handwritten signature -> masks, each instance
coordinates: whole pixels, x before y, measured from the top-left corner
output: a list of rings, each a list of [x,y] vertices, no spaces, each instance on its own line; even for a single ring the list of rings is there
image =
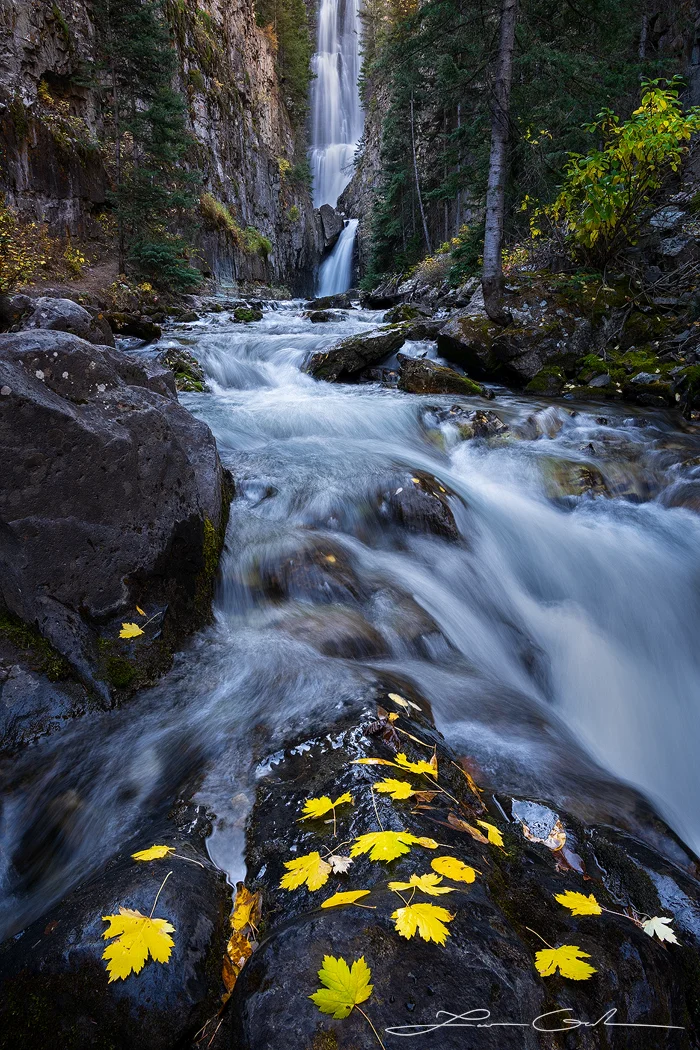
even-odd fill
[[[541,1014],[529,1022],[513,1022],[492,1020],[490,1010],[483,1008],[476,1008],[461,1014],[454,1014],[442,1009],[436,1013],[436,1024],[418,1024],[389,1027],[384,1029],[385,1034],[401,1037],[415,1037],[433,1032],[442,1028],[455,1027],[480,1028],[510,1027],[519,1028],[532,1028],[537,1031],[549,1033],[567,1031],[579,1028],[614,1027],[663,1029],[668,1030],[685,1030],[682,1026],[614,1021],[618,1008],[611,1008],[594,1021],[587,1021],[576,1018],[570,1008],[562,1008]]]

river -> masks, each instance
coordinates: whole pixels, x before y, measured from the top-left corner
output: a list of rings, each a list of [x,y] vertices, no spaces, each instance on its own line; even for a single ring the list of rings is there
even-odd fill
[[[382,314],[354,309],[332,324],[310,324],[300,302],[271,303],[260,323],[236,324],[223,313],[169,330],[158,347],[185,344],[205,367],[210,392],[181,395],[184,404],[209,424],[236,483],[212,626],[193,639],[168,676],[119,710],[89,715],[34,745],[1,771],[3,793],[0,921],[3,935],[23,928],[180,795],[195,797],[214,819],[209,852],[233,881],[243,875],[243,827],[256,784],[288,737],[332,723],[335,714],[358,698],[379,670],[390,668],[429,699],[438,725],[452,745],[472,759],[484,786],[552,801],[590,819],[625,820],[636,804],[628,783],[639,787],[690,846],[700,848],[700,765],[694,752],[699,736],[700,516],[673,504],[681,486],[700,476],[700,436],[665,413],[646,413],[624,405],[551,403],[495,388],[495,400],[467,402],[496,412],[510,427],[503,436],[462,441],[450,422],[437,423],[434,411],[459,399],[409,395],[375,385],[330,385],[302,373],[305,356],[343,336],[375,328]],[[387,522],[379,531],[369,525],[378,487],[406,472],[433,475],[449,492],[461,540],[452,543]],[[310,552],[328,565],[325,577],[294,573]],[[71,811],[57,835],[52,813]],[[594,480],[592,491],[581,491],[581,472]],[[435,353],[430,345],[413,343],[408,351]]]

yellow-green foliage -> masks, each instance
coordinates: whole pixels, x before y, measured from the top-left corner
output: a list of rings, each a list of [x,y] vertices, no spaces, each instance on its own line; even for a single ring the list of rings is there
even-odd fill
[[[693,107],[684,112],[679,97],[679,86],[676,81],[666,82],[656,80],[643,82],[641,104],[625,122],[609,109],[603,110],[587,129],[604,146],[590,150],[586,155],[571,154],[559,195],[551,205],[536,209],[530,222],[534,237],[542,233],[541,218],[545,217],[563,226],[568,240],[590,261],[604,263],[627,245],[632,243],[645,217],[645,210],[668,174],[678,171],[692,135],[700,131],[700,107]]]
[[[241,228],[234,218],[228,207],[218,200],[210,193],[204,193],[200,200],[200,210],[203,217],[212,227],[224,230],[238,247],[246,254],[259,254],[265,258],[272,250],[272,242],[252,226]]]
[[[5,205],[4,199],[0,194],[0,292],[7,292],[21,285],[29,284],[39,275],[49,270],[53,263],[57,245],[49,236],[45,227],[35,222],[27,222]]]

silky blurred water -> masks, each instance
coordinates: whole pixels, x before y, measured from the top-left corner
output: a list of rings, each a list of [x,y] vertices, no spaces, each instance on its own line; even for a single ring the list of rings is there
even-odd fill
[[[23,928],[183,792],[212,813],[211,856],[234,879],[242,875],[243,824],[259,776],[288,737],[332,723],[335,714],[363,696],[378,673],[391,672],[418,689],[430,701],[438,724],[456,750],[471,757],[485,785],[550,800],[590,819],[626,819],[631,797],[624,781],[640,788],[691,847],[700,847],[700,773],[695,753],[700,734],[698,627],[700,623],[700,517],[674,499],[700,483],[700,437],[663,413],[643,413],[622,405],[555,405],[499,390],[494,401],[469,400],[469,405],[495,411],[511,428],[504,436],[462,441],[454,424],[431,425],[431,411],[460,399],[409,395],[372,385],[333,385],[313,380],[299,370],[308,353],[344,336],[374,328],[382,315],[353,309],[336,322],[312,325],[298,303],[273,304],[259,324],[233,324],[222,314],[169,332],[162,344],[187,345],[205,368],[210,393],[181,395],[188,407],[210,425],[236,482],[213,626],[197,636],[162,682],[117,711],[85,717],[0,767],[3,791],[0,920],[3,934]],[[367,508],[384,478],[428,472],[450,491],[461,540],[455,544],[388,523],[380,532],[366,529]],[[306,551],[340,566],[352,582],[339,592],[270,587],[291,555],[302,561]],[[328,639],[360,638],[359,649],[329,648]],[[430,344],[406,344],[408,353],[436,353]],[[596,481],[586,492],[576,482],[583,469]],[[362,651],[362,638],[380,639],[380,649]]]

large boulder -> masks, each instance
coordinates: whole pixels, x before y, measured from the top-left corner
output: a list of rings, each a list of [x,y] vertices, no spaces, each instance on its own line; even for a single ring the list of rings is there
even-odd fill
[[[215,870],[204,849],[205,823],[193,806],[181,806],[167,819],[147,828],[97,873],[50,908],[18,937],[6,940],[0,949],[0,1046],[26,1050],[52,1046],[69,1050],[144,1050],[166,1050],[189,1045],[198,1029],[218,1012],[224,990],[221,979],[231,899],[223,874]],[[102,955],[108,942],[102,938],[108,927],[102,917],[118,914],[121,907],[149,916],[160,887],[169,870],[153,915],[171,922],[173,946],[167,963],[148,959],[140,972],[110,982]],[[150,847],[153,842],[170,844],[179,856],[143,864],[132,860],[130,852]]]
[[[114,337],[104,314],[96,310],[91,313],[82,306],[69,299],[63,298],[42,297],[29,301],[29,309],[19,321],[19,326],[22,330],[41,329],[71,333],[92,344],[114,346]],[[26,297],[13,297],[20,300]]]
[[[0,437],[5,467],[0,478],[0,610],[35,628],[69,662],[77,676],[102,695],[132,689],[168,667],[173,648],[209,615],[212,590],[228,512],[229,480],[222,468],[211,431],[176,402],[172,374],[159,365],[85,342],[73,334],[39,330],[0,336]],[[121,621],[141,623],[144,631],[130,641],[119,638]]]
[[[443,356],[459,365],[476,378],[499,380],[521,386],[534,378],[544,367],[556,365],[567,375],[573,374],[577,360],[585,353],[590,335],[590,325],[584,321],[574,324],[572,317],[551,319],[549,323],[519,326],[515,324],[502,328],[481,317],[459,315],[450,319],[437,335],[438,349]]]
[[[335,710],[335,723],[294,739],[268,765],[248,827],[247,858],[251,890],[262,891],[265,937],[242,971],[232,996],[232,1031],[226,1045],[242,1050],[296,1047],[374,1050],[376,1035],[358,1009],[340,1020],[321,1013],[310,997],[320,986],[318,972],[326,956],[365,960],[371,971],[372,995],[360,1005],[387,1046],[410,1034],[444,1050],[521,1048],[530,1050],[561,1044],[541,1039],[541,1031],[566,1031],[565,1018],[581,1022],[571,1046],[596,1050],[610,1031],[610,1047],[662,1050],[694,1047],[698,1021],[697,974],[700,959],[697,917],[700,895],[692,860],[647,809],[644,820],[663,853],[621,828],[583,820],[529,798],[515,798],[480,789],[434,727],[427,702],[398,679],[387,676],[355,705]],[[319,887],[280,888],[286,864],[310,854],[349,856],[353,839],[379,831],[412,833],[415,839],[402,855],[387,863],[357,852],[346,874],[327,864]],[[536,954],[548,946],[577,945],[595,972],[582,981],[537,972]],[[446,936],[442,944],[421,936],[400,935],[395,925],[398,910],[411,905],[442,907]],[[471,882],[443,877],[436,897],[406,885],[414,875],[436,875],[430,863],[437,857],[452,857],[473,869]],[[335,818],[298,821],[305,799],[348,793],[353,803],[338,806]],[[631,914],[672,918],[680,944],[664,945],[627,916]],[[568,891],[592,896],[613,914],[574,916],[554,898]],[[384,777],[407,782],[424,795],[396,801],[372,787]],[[402,753],[414,764],[436,758],[436,776],[371,762],[395,762]],[[352,890],[370,891],[355,905],[318,907],[332,895]],[[610,1010],[609,1020],[632,1027],[608,1029],[598,1020]],[[458,1016],[469,1011],[478,1032]]]
[[[424,394],[440,394],[487,397],[492,396],[483,386],[449,368],[440,365],[429,359],[411,358],[399,353],[400,369],[398,385],[401,390],[411,393]]]
[[[329,251],[336,243],[344,226],[344,220],[338,211],[329,204],[322,204],[319,210],[322,230],[324,251]]]
[[[318,351],[312,354],[304,367],[305,371],[316,378],[333,382],[353,376],[369,365],[375,364],[401,348],[405,341],[405,334],[401,329],[381,328],[370,332],[350,337],[324,351]]]

